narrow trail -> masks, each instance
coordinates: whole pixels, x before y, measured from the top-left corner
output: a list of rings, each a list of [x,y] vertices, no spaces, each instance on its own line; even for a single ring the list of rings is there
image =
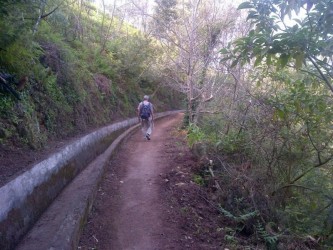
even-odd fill
[[[176,224],[169,223],[166,218],[167,208],[160,191],[161,185],[164,180],[161,176],[171,168],[164,154],[165,148],[165,141],[172,137],[171,131],[175,129],[180,123],[182,119],[182,114],[178,114],[155,121],[155,127],[151,141],[146,141],[140,131],[127,138],[109,164],[105,177],[100,186],[94,207],[80,240],[79,249],[91,249],[95,247],[99,249],[176,249],[178,235]]]

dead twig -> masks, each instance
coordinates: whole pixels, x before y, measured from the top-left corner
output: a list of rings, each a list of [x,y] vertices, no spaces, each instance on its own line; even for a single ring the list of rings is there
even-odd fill
[[[210,159],[208,168],[211,175],[215,180],[215,185],[217,188],[217,189],[221,191],[222,190],[221,187],[218,182],[215,178],[215,176],[212,168],[213,164],[213,161],[211,160]]]

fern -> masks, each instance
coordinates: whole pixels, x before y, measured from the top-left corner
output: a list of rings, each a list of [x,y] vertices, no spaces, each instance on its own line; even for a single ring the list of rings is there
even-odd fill
[[[242,214],[238,216],[236,216],[231,213],[223,208],[219,205],[219,210],[223,215],[232,220],[238,222],[243,222],[243,223],[252,218],[253,218],[258,215],[258,211],[256,210],[248,213]]]
[[[256,229],[260,238],[264,240],[269,250],[270,249],[275,249],[277,244],[278,238],[276,235],[270,235],[265,229],[260,222],[257,222]]]
[[[219,210],[222,214],[230,219],[235,220],[237,219],[237,217],[233,215],[233,214],[228,211],[224,209],[220,206],[219,205]]]

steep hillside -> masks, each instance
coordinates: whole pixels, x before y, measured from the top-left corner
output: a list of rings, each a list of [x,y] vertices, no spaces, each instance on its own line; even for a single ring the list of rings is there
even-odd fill
[[[38,6],[29,1],[5,1],[0,8],[0,27],[2,31],[0,37],[0,134],[1,152],[23,148],[42,149],[50,141],[62,138],[67,138],[79,133],[85,132],[119,119],[133,116],[137,105],[144,94],[150,94],[158,111],[180,107],[181,98],[176,98],[174,93],[159,85],[158,74],[153,71],[154,57],[158,52],[158,47],[136,29],[121,22],[117,17],[98,12],[95,6],[88,3],[68,3],[55,1],[51,4],[42,3]],[[6,159],[6,153],[2,153],[1,157]]]

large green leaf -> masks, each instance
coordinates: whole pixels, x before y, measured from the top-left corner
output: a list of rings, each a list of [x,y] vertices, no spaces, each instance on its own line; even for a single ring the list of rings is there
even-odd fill
[[[245,9],[253,8],[254,6],[249,2],[245,2],[241,3],[238,7],[238,10]]]

